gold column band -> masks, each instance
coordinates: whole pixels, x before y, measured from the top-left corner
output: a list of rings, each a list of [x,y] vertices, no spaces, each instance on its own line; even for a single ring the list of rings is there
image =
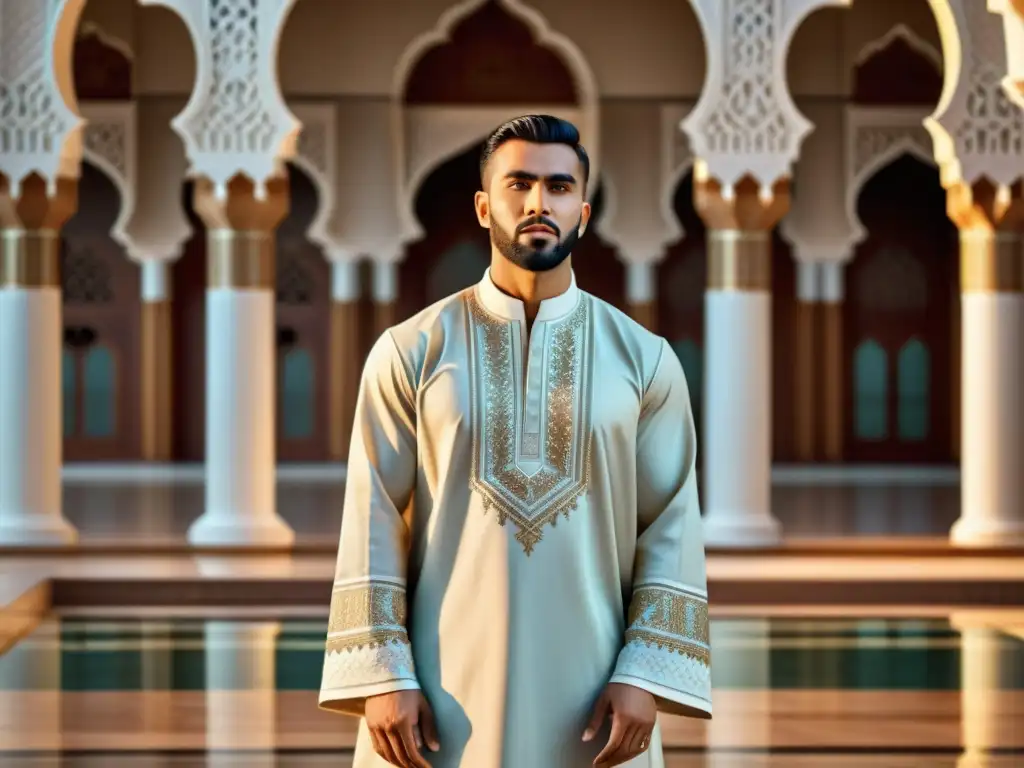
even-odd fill
[[[60,252],[60,238],[58,232],[51,230],[34,230],[6,229],[2,231],[2,241],[0,253],[0,286],[9,287],[39,288],[60,286],[59,258]]]
[[[275,283],[274,262],[274,236],[272,232],[223,229],[212,229],[207,232],[207,271],[209,288],[272,289]]]
[[[771,291],[771,262],[770,233],[766,231],[713,229],[708,232],[708,265],[707,288],[713,290],[752,291]]]
[[[961,230],[960,239],[961,261],[961,293],[973,293],[1024,292],[1024,255],[1018,235],[1013,232],[994,232],[982,229]]]

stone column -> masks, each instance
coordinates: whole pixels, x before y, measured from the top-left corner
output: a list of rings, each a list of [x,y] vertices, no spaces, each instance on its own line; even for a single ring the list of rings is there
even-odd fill
[[[654,263],[650,261],[640,262],[631,261],[627,264],[626,275],[626,299],[628,312],[631,317],[650,331],[657,333],[657,318],[658,310],[657,295],[655,286],[656,276]]]
[[[0,358],[0,515],[0,545],[49,545],[74,543],[77,534],[62,515],[61,469],[62,435],[61,363],[62,315],[59,258],[60,229],[77,208],[77,183],[82,137],[71,75],[71,58],[74,35],[84,0],[52,0],[32,3],[0,0],[0,90],[6,94],[4,115],[0,122]]]
[[[330,385],[331,389],[330,406],[331,411],[330,448],[332,458],[341,461],[347,460],[362,365],[359,315],[361,291],[358,262],[351,259],[331,259],[332,283]]]
[[[202,178],[195,185],[194,208],[207,227],[206,367],[206,509],[187,534],[191,543],[206,545],[291,545],[294,535],[275,510],[275,306],[274,231],[289,208],[287,183],[282,177],[268,181],[263,199],[256,198],[252,183],[240,176],[229,182],[226,199],[217,199],[212,183]]]
[[[163,5],[181,15],[190,31],[197,65],[197,87],[184,110],[171,123],[183,142],[194,183],[194,208],[206,226],[208,239],[206,453],[206,510],[188,531],[189,541],[195,545],[290,547],[295,535],[275,511],[275,434],[274,229],[287,213],[288,193],[284,161],[293,156],[300,125],[283,102],[277,77],[277,41],[294,0],[264,0],[224,5],[215,14],[206,3],[189,0],[140,0],[145,5]]]
[[[771,233],[789,207],[789,179],[802,142],[813,126],[795,107],[785,81],[787,51],[794,31],[805,16],[820,7],[846,4],[845,0],[803,0],[799,2],[732,0],[691,0],[706,40],[725,40],[728,44],[708,46],[707,86],[682,125],[693,149],[695,204],[707,227],[709,268],[706,308],[704,464],[705,502],[704,534],[708,545],[761,546],[778,542],[781,528],[770,510],[771,420]]]
[[[697,210],[708,225],[708,262],[705,301],[705,361],[704,440],[705,536],[709,544],[771,545],[780,539],[780,525],[770,512],[772,324],[771,301],[771,229],[789,202],[786,182],[778,183],[767,203],[760,197],[758,185],[748,180],[737,186],[731,199],[725,198],[717,181],[700,179],[697,184]]]
[[[962,364],[961,479],[962,511],[950,534],[954,543],[971,546],[1024,545],[1024,513],[1020,504],[1024,496],[1024,397],[1024,261],[1015,232],[1002,229],[1010,222],[1005,212],[976,199],[990,184],[981,181],[971,189],[962,186],[951,189],[949,210],[961,229],[961,314]],[[1005,211],[1024,214],[1024,198],[1018,183],[1014,202]]]
[[[125,229],[129,255],[141,266],[141,385],[140,420],[142,455],[148,461],[168,461],[172,459],[173,427],[172,274],[174,263],[192,232],[182,204],[182,189],[187,167],[181,140],[170,127],[175,107],[162,102],[143,102],[136,111],[138,144],[146,148],[134,158],[134,212]]]
[[[373,263],[372,286],[372,295],[374,307],[374,328],[375,336],[379,336],[398,322],[397,306],[398,292],[398,262],[393,260],[384,261],[376,259]]]
[[[1024,459],[1024,351],[1024,265],[1019,251],[1013,245],[1013,231],[1024,225],[1024,160],[1019,149],[1024,139],[1024,114],[1012,105],[999,82],[1007,67],[1006,53],[990,41],[1001,32],[999,17],[987,12],[983,4],[964,0],[930,0],[935,9],[946,61],[960,61],[962,66],[946,68],[945,97],[934,115],[924,122],[932,137],[948,200],[947,210],[961,233],[961,515],[950,532],[953,543],[965,546],[1024,546],[1024,473],[1020,470]]]
[[[141,405],[142,457],[151,461],[170,461],[172,457],[173,395],[171,292],[170,271],[171,263],[165,259],[150,259],[142,262],[141,349],[141,380],[142,390]]]
[[[846,356],[843,321],[844,281],[845,261],[829,261],[821,264],[821,302],[820,369],[820,431],[821,458],[831,462],[837,462],[843,460],[847,409],[845,397],[847,384],[846,377]]]
[[[798,260],[795,313],[794,324],[795,360],[794,391],[793,395],[795,423],[795,452],[798,461],[808,463],[814,461],[818,455],[816,435],[818,428],[816,417],[818,413],[817,402],[821,395],[816,374],[816,343],[819,333],[821,264],[811,261]]]

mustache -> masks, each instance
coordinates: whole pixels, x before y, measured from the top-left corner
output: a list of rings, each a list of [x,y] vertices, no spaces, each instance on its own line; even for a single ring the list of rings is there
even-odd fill
[[[561,232],[559,227],[551,220],[542,216],[535,216],[521,222],[517,227],[515,233],[516,236],[520,235],[526,227],[537,226],[545,226],[550,228],[557,237],[561,238]]]

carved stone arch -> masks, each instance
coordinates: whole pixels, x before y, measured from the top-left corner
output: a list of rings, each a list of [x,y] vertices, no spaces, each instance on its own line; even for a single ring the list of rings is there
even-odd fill
[[[79,27],[75,41],[73,55],[73,67],[75,91],[79,101],[127,101],[133,98],[134,53],[125,41],[109,34],[94,22],[85,21]]]
[[[337,185],[336,160],[336,106],[329,104],[307,103],[290,104],[290,109],[303,126],[298,137],[295,155],[289,160],[303,171],[315,185],[319,202],[316,214],[306,232],[308,239],[324,249],[325,255],[331,253],[335,244],[329,227],[336,207],[335,190]]]
[[[421,238],[424,233],[415,216],[415,199],[421,185],[433,171],[481,141],[500,123],[522,114],[540,111],[563,117],[577,125],[591,158],[591,178],[600,178],[599,128],[598,123],[599,99],[593,72],[579,48],[566,36],[551,29],[546,19],[523,0],[460,0],[441,14],[433,28],[416,37],[403,52],[395,67],[392,86],[399,197],[398,208],[402,229],[402,243],[409,243]],[[496,10],[529,29],[535,44],[554,53],[562,67],[568,70],[575,88],[574,103],[553,104],[534,101],[515,103],[508,99],[499,105],[495,100],[436,104],[405,103],[407,87],[416,77],[414,69],[437,49],[457,43],[456,32],[460,24],[480,12],[492,15]]]
[[[931,137],[922,124],[927,114],[918,109],[893,109],[848,107],[846,115],[846,181],[845,208],[856,242],[865,238],[866,231],[857,213],[857,202],[864,184],[881,169],[903,154],[909,154],[931,165],[935,164]]]
[[[852,98],[855,103],[880,106],[915,105],[934,107],[938,102],[943,88],[943,63],[941,53],[904,24],[897,24],[882,36],[866,44],[857,54],[852,71]]]
[[[132,243],[126,229],[134,211],[136,196],[136,108],[135,102],[85,102],[80,108],[85,121],[82,150],[83,158],[103,171],[118,190],[121,204],[119,214],[113,224],[110,233],[111,237],[128,251],[132,251]]]

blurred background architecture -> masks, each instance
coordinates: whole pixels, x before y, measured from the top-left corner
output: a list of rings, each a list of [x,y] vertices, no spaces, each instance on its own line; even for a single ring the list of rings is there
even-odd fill
[[[700,473],[715,629],[716,720],[669,724],[672,765],[1018,765],[1024,744],[1024,641],[1024,2],[1017,0],[47,0],[0,0],[0,650],[0,765],[334,765],[352,742],[352,723],[314,710],[353,405],[364,355],[381,330],[481,277],[490,247],[471,210],[480,144],[492,127],[515,115],[541,110],[575,121],[593,158],[595,222],[572,256],[579,284],[668,339],[684,364],[699,421]]]

